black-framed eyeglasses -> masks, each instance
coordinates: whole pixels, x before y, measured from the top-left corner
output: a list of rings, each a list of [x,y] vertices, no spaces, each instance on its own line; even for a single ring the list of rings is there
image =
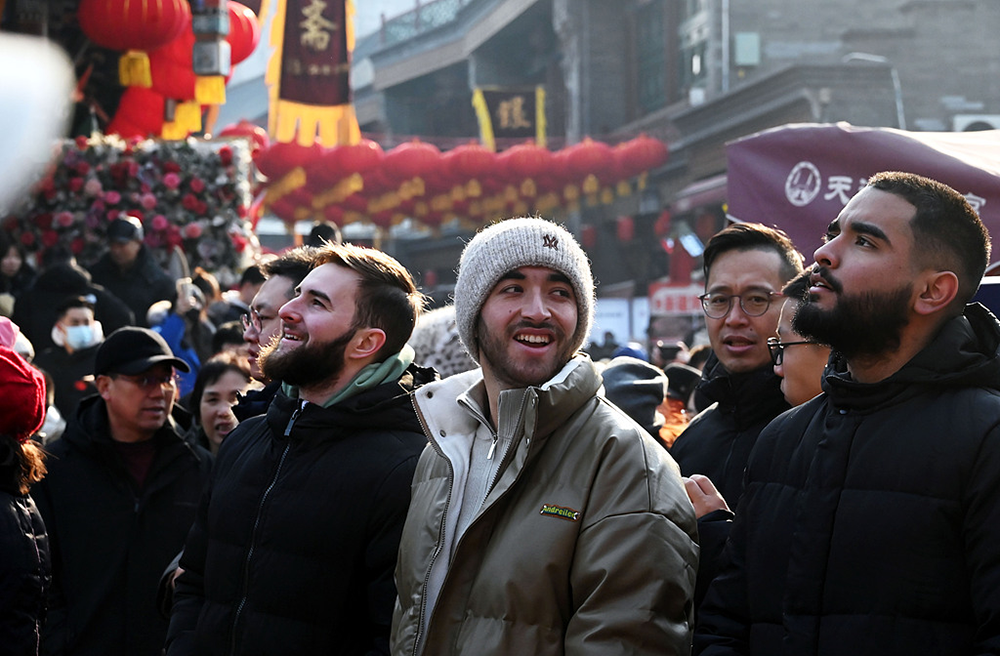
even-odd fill
[[[797,345],[816,345],[818,342],[810,341],[804,341],[782,342],[777,338],[772,337],[767,339],[767,344],[772,362],[773,366],[778,366],[782,364],[783,360],[783,352],[786,347]]]
[[[177,385],[177,375],[172,371],[171,374],[154,376],[155,375],[141,375],[111,374],[112,379],[124,379],[148,392],[156,388],[175,388]]]
[[[771,291],[750,291],[741,295],[717,293],[707,293],[698,297],[701,301],[705,313],[709,318],[720,319],[726,317],[732,309],[734,298],[738,298],[743,312],[750,317],[758,317],[766,313],[770,306],[773,298],[782,294]]]
[[[241,316],[241,321],[244,331],[249,331],[252,327],[255,332],[261,333],[262,329],[263,322],[271,321],[274,317],[262,317],[256,309],[251,309],[249,313]]]

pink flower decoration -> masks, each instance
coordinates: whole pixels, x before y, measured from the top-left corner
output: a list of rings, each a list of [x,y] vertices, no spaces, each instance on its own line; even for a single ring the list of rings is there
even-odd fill
[[[149,193],[146,193],[141,196],[140,203],[145,209],[150,210],[156,206],[157,202],[157,198],[153,194]]]
[[[100,181],[95,178],[91,178],[84,184],[84,193],[89,196],[97,196],[102,193],[103,189]]]
[[[179,187],[181,180],[179,175],[175,173],[171,172],[163,176],[163,184],[169,189],[176,189]]]
[[[162,231],[168,228],[169,223],[166,217],[161,214],[157,214],[159,215],[154,216],[151,223],[152,227],[155,231]]]
[[[122,212],[118,209],[113,209],[106,212],[107,221],[110,222],[114,221]]]
[[[63,228],[67,228],[71,226],[74,222],[74,217],[72,213],[68,211],[62,211],[57,213],[56,213],[54,217],[56,224]]]
[[[105,202],[110,205],[114,205],[121,201],[121,193],[112,190],[105,192],[104,197]]]
[[[192,223],[185,226],[183,230],[183,234],[185,238],[190,239],[198,239],[202,234],[202,229],[200,225],[196,223]]]
[[[205,183],[202,179],[195,177],[190,181],[189,185],[191,190],[196,193],[201,193],[205,188]]]

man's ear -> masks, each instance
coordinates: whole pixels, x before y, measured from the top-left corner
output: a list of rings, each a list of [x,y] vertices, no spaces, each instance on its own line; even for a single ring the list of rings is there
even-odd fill
[[[100,375],[96,377],[95,384],[100,395],[106,402],[110,396],[110,389],[109,389],[111,378],[105,375]]]
[[[951,271],[926,272],[916,280],[919,292],[916,299],[914,310],[917,314],[928,315],[939,312],[948,307],[957,296],[959,288],[959,281],[956,274]]]
[[[380,350],[387,340],[386,335],[383,330],[376,328],[360,328],[355,334],[347,353],[347,357],[351,359],[365,359],[373,356]]]

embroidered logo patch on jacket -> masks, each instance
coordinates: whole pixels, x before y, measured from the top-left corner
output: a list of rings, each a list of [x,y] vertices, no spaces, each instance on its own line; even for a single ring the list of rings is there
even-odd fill
[[[541,509],[540,514],[557,517],[571,521],[579,521],[580,512],[567,508],[548,504],[544,504]]]

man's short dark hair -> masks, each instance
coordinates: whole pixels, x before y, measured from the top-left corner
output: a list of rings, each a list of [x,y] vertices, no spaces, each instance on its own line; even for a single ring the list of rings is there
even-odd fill
[[[262,271],[266,279],[276,276],[282,276],[292,281],[292,290],[299,285],[312,268],[319,250],[312,247],[302,246],[287,250],[279,256],[260,265]]]
[[[60,302],[56,309],[56,316],[60,319],[65,316],[68,311],[72,309],[79,308],[89,309],[93,312],[95,308],[95,303],[96,299],[92,296],[87,296],[78,295],[67,297]]]
[[[242,287],[247,284],[256,285],[262,284],[267,279],[260,265],[256,264],[252,264],[244,269],[239,280],[239,287]]]
[[[217,327],[216,331],[212,337],[211,347],[213,354],[221,353],[226,345],[240,345],[244,344],[243,335],[244,330],[240,321],[236,320],[223,323]]]
[[[915,250],[923,265],[954,272],[959,280],[959,291],[953,304],[955,311],[960,311],[976,292],[989,262],[991,247],[989,233],[975,210],[963,196],[949,186],[931,179],[910,173],[891,171],[878,173],[870,178],[867,186],[899,196],[915,207],[916,212],[910,224],[913,232]]]
[[[731,251],[769,250],[778,254],[782,261],[780,273],[783,280],[791,279],[803,270],[803,256],[796,249],[789,237],[783,231],[756,223],[735,223],[714,235],[707,244],[703,254],[703,265],[704,275],[707,282],[712,264],[722,254]]]
[[[812,273],[811,268],[803,271],[788,282],[781,290],[781,294],[787,298],[799,301],[807,301],[810,284],[810,277]]]
[[[410,338],[418,317],[426,302],[425,296],[418,291],[410,273],[397,261],[389,255],[375,249],[347,244],[329,244],[318,249],[314,267],[332,263],[350,269],[360,276],[355,298],[354,330],[366,327],[378,328],[386,333],[386,342],[376,354],[375,361],[381,361],[400,350]]]

